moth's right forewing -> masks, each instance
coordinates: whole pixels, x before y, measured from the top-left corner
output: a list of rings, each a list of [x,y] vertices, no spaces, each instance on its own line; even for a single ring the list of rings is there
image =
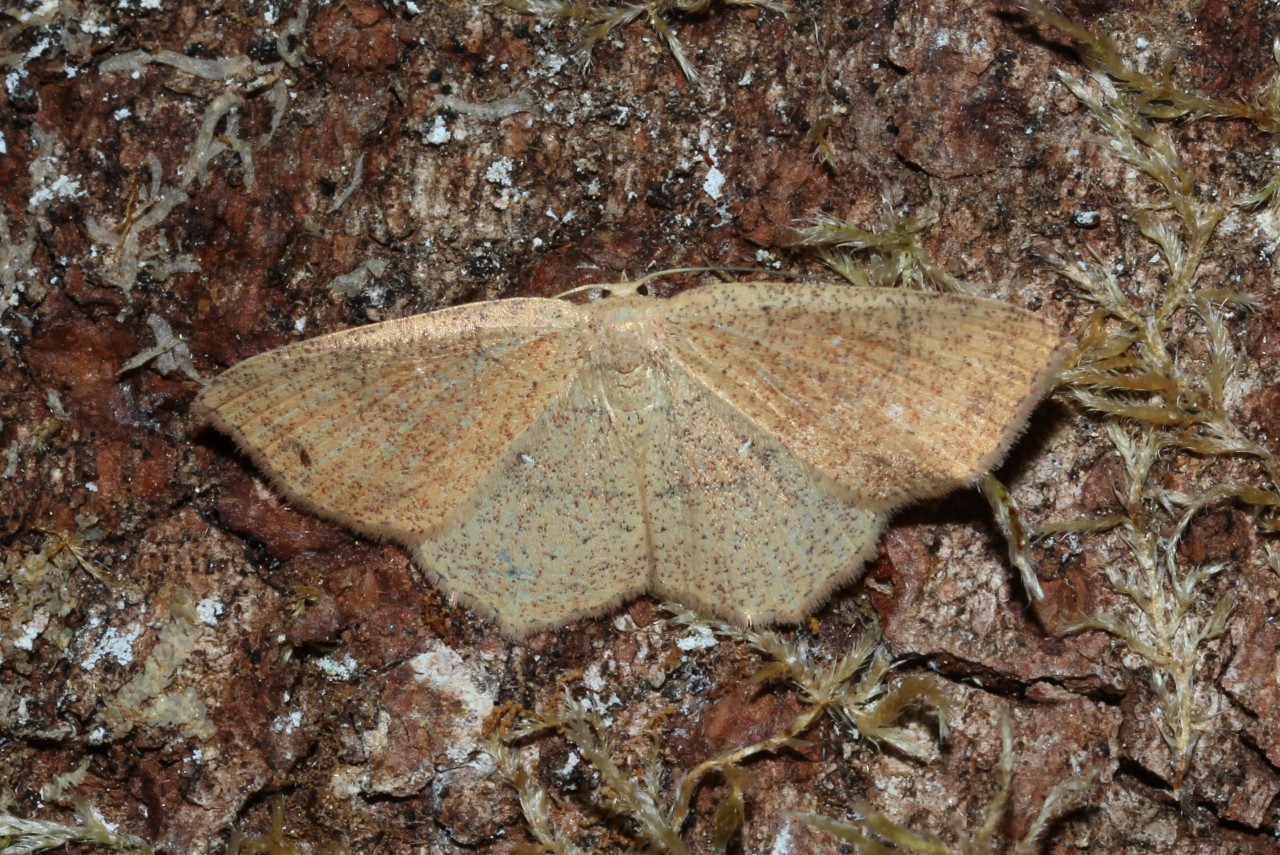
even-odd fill
[[[973,481],[998,461],[1047,387],[1061,354],[1059,337],[1051,326],[1031,313],[995,301],[959,296],[840,286],[739,283],[696,288],[672,299],[662,321],[669,350],[688,372],[783,445],[847,490],[849,498],[868,510],[882,513],[917,497],[937,495]]]
[[[562,301],[531,298],[467,305],[325,336],[252,357],[229,370],[204,391],[197,406],[214,425],[231,435],[292,501],[367,534],[417,544],[468,497],[523,433],[578,376],[588,344],[581,311]]]

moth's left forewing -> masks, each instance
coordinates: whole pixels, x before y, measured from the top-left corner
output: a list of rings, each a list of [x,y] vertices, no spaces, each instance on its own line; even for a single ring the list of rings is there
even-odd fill
[[[412,545],[468,503],[496,463],[508,455],[511,446],[577,378],[586,348],[577,307],[557,301],[532,298],[462,306],[331,334],[252,357],[225,372],[201,394],[195,408],[247,452],[290,501],[359,531]]]

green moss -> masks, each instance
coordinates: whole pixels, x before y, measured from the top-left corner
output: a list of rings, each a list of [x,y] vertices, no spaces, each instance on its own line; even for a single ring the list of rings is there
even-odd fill
[[[1074,630],[1101,630],[1114,636],[1145,661],[1160,720],[1158,726],[1170,753],[1169,786],[1177,799],[1186,800],[1197,743],[1208,714],[1196,695],[1203,654],[1225,629],[1236,599],[1231,592],[1213,599],[1207,584],[1229,564],[1193,565],[1180,556],[1177,546],[1195,516],[1230,502],[1271,514],[1280,504],[1280,464],[1266,447],[1246,435],[1233,420],[1226,401],[1226,384],[1239,365],[1224,316],[1227,309],[1252,305],[1250,297],[1228,290],[1202,288],[1200,270],[1225,209],[1197,193],[1197,176],[1179,151],[1166,119],[1244,118],[1268,133],[1280,132],[1279,74],[1257,102],[1217,101],[1181,91],[1172,83],[1169,65],[1154,77],[1131,68],[1113,42],[1031,0],[1024,5],[1034,16],[1073,39],[1090,73],[1083,79],[1062,71],[1060,78],[1105,132],[1108,148],[1120,160],[1149,177],[1157,191],[1150,199],[1133,199],[1137,231],[1152,247],[1164,270],[1120,281],[1114,264],[1044,254],[1051,265],[1096,307],[1081,329],[1079,347],[1060,380],[1063,392],[1097,417],[1124,465],[1117,491],[1123,511],[1098,520],[1075,520],[1039,526],[1038,536],[1118,530],[1129,556],[1103,568],[1109,584],[1133,606],[1124,612],[1085,616]],[[1192,457],[1204,461],[1194,496],[1164,486],[1158,471]],[[1274,180],[1245,204],[1274,204]],[[1249,477],[1241,479],[1238,463],[1244,463]]]
[[[911,852],[927,855],[995,855],[1004,851],[996,832],[1004,820],[1012,790],[1013,752],[1012,728],[1008,716],[1001,716],[1001,735],[1000,781],[996,794],[985,810],[983,823],[976,829],[956,832],[954,843],[948,843],[939,835],[927,832],[917,832],[896,823],[862,799],[854,800],[853,810],[861,818],[850,822],[841,822],[821,815],[799,814],[798,819],[852,844],[859,855],[888,855]],[[1091,786],[1095,769],[1060,783],[1052,789],[1025,835],[1007,850],[1013,855],[1032,855],[1040,850],[1040,841],[1051,819],[1063,811],[1070,796],[1083,793]]]
[[[890,684],[892,661],[881,643],[878,627],[872,624],[839,660],[821,661],[809,648],[775,632],[749,629],[702,617],[677,605],[665,606],[675,616],[672,624],[750,647],[766,659],[751,680],[795,693],[801,711],[777,732],[682,771],[662,769],[655,752],[643,770],[627,770],[610,738],[610,731],[597,711],[564,692],[559,711],[531,715],[518,725],[507,724],[489,738],[488,749],[500,774],[516,792],[533,835],[547,852],[574,853],[579,851],[558,827],[552,800],[533,770],[522,763],[517,746],[553,733],[566,740],[601,778],[608,812],[622,819],[627,829],[654,850],[682,855],[691,851],[685,837],[686,827],[694,823],[692,806],[698,791],[716,781],[723,791],[710,825],[716,851],[723,853],[740,832],[745,817],[744,792],[751,780],[746,765],[759,755],[800,746],[802,738],[828,714],[870,743],[922,759],[930,747],[898,722],[909,708],[926,703],[939,710],[939,729],[945,734],[945,699],[927,679],[911,675]],[[662,786],[670,777],[675,785]],[[650,735],[656,746],[657,732]]]
[[[822,217],[794,230],[795,245],[813,249],[824,263],[851,284],[862,287],[899,287],[957,293],[977,293],[976,289],[958,279],[931,259],[920,244],[917,236],[932,224],[917,222],[908,216],[896,217],[887,208],[883,213],[879,228],[866,229],[836,218]]]
[[[33,653],[37,644],[51,644],[60,654],[71,645],[74,628],[70,622],[80,605],[75,593],[74,576],[85,571],[101,582],[108,581],[104,570],[85,555],[86,541],[99,535],[92,520],[85,520],[84,527],[75,532],[42,530],[43,540],[35,551],[9,553],[0,567],[0,657],[8,666],[26,674],[33,662]]]
[[[149,844],[141,838],[114,830],[108,827],[92,807],[82,801],[77,808],[77,822],[63,823],[54,821],[25,819],[0,811],[0,852],[4,855],[28,855],[66,847],[72,844],[84,844],[111,851],[150,854],[154,851]]]

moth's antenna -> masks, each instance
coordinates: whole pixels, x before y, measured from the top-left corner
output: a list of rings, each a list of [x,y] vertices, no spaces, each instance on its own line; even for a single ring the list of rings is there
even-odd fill
[[[601,283],[579,286],[557,294],[557,299],[592,290],[601,290],[616,296],[631,296],[636,294],[639,288],[647,284],[650,280],[675,275],[704,272],[717,273],[757,273],[789,278],[800,277],[804,274],[768,270],[756,267],[734,266],[693,266],[667,269],[653,272],[633,281],[626,278],[616,283]]]

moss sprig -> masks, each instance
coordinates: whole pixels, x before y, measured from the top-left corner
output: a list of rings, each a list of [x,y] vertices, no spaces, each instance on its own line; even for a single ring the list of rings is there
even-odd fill
[[[1092,767],[1083,774],[1058,783],[1050,792],[1027,831],[1011,848],[1004,847],[997,831],[1005,819],[1011,793],[1014,764],[1012,726],[1008,716],[1002,714],[1000,724],[1001,748],[998,788],[984,812],[983,822],[976,830],[968,831],[957,827],[952,833],[957,842],[949,844],[939,834],[915,831],[897,823],[860,797],[852,800],[851,809],[860,818],[851,822],[843,822],[821,815],[804,813],[795,815],[797,819],[853,845],[858,855],[891,855],[902,852],[912,852],[924,855],[993,855],[1006,851],[1014,855],[1028,855],[1040,851],[1039,843],[1050,821],[1070,806],[1071,798],[1090,789],[1098,770]]]
[[[930,221],[917,221],[907,215],[897,216],[886,206],[882,213],[880,228],[865,229],[835,217],[818,217],[792,230],[794,245],[813,249],[821,261],[851,284],[863,287],[902,287],[920,290],[977,294],[977,289],[957,278],[931,258],[920,244],[917,235],[932,225]]]
[[[0,852],[4,855],[28,855],[63,848],[75,844],[84,844],[111,851],[151,855],[153,848],[142,838],[110,828],[92,806],[83,801],[77,801],[76,822],[66,823],[41,819],[24,819],[0,810]]]
[[[1173,81],[1174,62],[1166,57],[1156,75],[1141,72],[1126,60],[1113,40],[1056,11],[1042,0],[1023,0],[1022,6],[1033,18],[1057,30],[1072,41],[1087,67],[1097,74],[1105,75],[1129,93],[1141,115],[1156,119],[1198,119],[1223,118],[1247,120],[1266,133],[1280,133],[1280,78],[1273,78],[1251,99],[1221,100],[1186,91]],[[1280,65],[1280,40],[1276,40],[1273,50]]]
[[[1226,311],[1252,307],[1252,297],[1227,289],[1203,287],[1201,267],[1225,210],[1197,194],[1195,175],[1176,146],[1165,119],[1241,118],[1271,133],[1279,131],[1274,97],[1258,102],[1219,102],[1182,92],[1172,84],[1167,64],[1158,78],[1134,70],[1111,41],[1033,1],[1024,4],[1030,13],[1073,38],[1089,71],[1085,78],[1062,72],[1058,76],[1102,128],[1108,149],[1123,162],[1153,181],[1155,196],[1133,201],[1138,234],[1153,246],[1166,274],[1162,279],[1137,277],[1121,281],[1116,265],[1099,258],[1069,259],[1045,253],[1049,264],[1096,306],[1080,332],[1078,350],[1061,376],[1061,388],[1082,407],[1101,417],[1103,430],[1123,462],[1123,473],[1114,490],[1123,510],[1104,519],[1038,526],[1036,535],[1117,530],[1127,554],[1101,568],[1112,589],[1124,597],[1130,608],[1083,617],[1070,631],[1101,630],[1117,638],[1145,662],[1158,714],[1158,729],[1170,754],[1169,785],[1175,797],[1186,802],[1199,736],[1211,723],[1202,699],[1200,675],[1205,647],[1223,635],[1236,601],[1233,592],[1207,603],[1206,589],[1212,579],[1232,566],[1227,562],[1189,563],[1178,554],[1180,541],[1197,514],[1228,503],[1251,507],[1262,524],[1280,508],[1280,467],[1273,452],[1238,428],[1227,404],[1227,386],[1239,367],[1226,320]],[[1206,460],[1194,492],[1164,485],[1163,468],[1188,455]],[[1257,478],[1220,474],[1220,460],[1237,457]],[[1271,204],[1275,190],[1265,190],[1250,201]]]
[[[579,851],[557,828],[551,813],[551,800],[534,773],[521,763],[515,746],[553,732],[563,737],[598,774],[608,796],[606,806],[610,812],[635,824],[643,840],[655,850],[680,854],[690,851],[684,838],[696,794],[711,780],[719,781],[725,788],[711,822],[715,851],[724,853],[741,830],[750,775],[745,766],[754,756],[803,745],[801,738],[828,714],[859,737],[914,758],[925,758],[930,746],[899,723],[905,711],[925,703],[938,711],[939,731],[945,737],[946,698],[925,677],[908,676],[888,686],[893,665],[874,626],[865,631],[843,655],[831,661],[820,661],[809,648],[770,631],[755,630],[705,618],[679,606],[667,605],[675,623],[747,645],[764,655],[767,661],[751,678],[756,684],[776,683],[795,691],[803,709],[787,724],[769,736],[721,754],[673,776],[674,786],[663,786],[670,776],[658,760],[656,749],[639,772],[627,770],[599,712],[564,691],[558,711],[527,716],[524,721],[492,735],[487,747],[499,774],[516,792],[532,833],[544,851],[569,854]]]
[[[893,668],[893,660],[882,643],[879,627],[873,622],[840,658],[827,662],[820,661],[809,647],[774,631],[750,628],[710,619],[673,604],[665,605],[677,625],[709,627],[717,636],[749,645],[770,660],[752,675],[752,681],[759,684],[778,682],[795,688],[808,709],[791,728],[797,737],[828,712],[853,729],[855,735],[917,759],[925,759],[931,747],[897,724],[906,710],[915,704],[931,705],[936,711],[940,738],[946,739],[947,698],[924,678],[909,674],[890,688],[887,681]]]
[[[679,39],[674,22],[677,17],[705,14],[715,5],[757,8],[789,16],[790,6],[778,0],[720,0],[719,4],[714,0],[650,0],[617,6],[582,0],[501,0],[502,4],[513,11],[549,19],[562,19],[580,24],[584,28],[573,54],[584,73],[590,69],[595,47],[613,34],[615,30],[641,19],[647,21],[671,54],[687,80],[694,85],[701,85],[702,77]]]
[[[1161,712],[1158,727],[1172,757],[1171,789],[1180,800],[1184,797],[1197,743],[1206,718],[1196,703],[1196,680],[1204,645],[1222,636],[1237,599],[1232,591],[1219,598],[1210,610],[1205,608],[1202,586],[1228,566],[1221,562],[1186,566],[1177,556],[1177,543],[1194,513],[1209,504],[1197,502],[1168,534],[1160,534],[1162,507],[1153,497],[1149,482],[1150,472],[1160,450],[1159,432],[1153,428],[1126,429],[1115,422],[1104,425],[1124,464],[1124,482],[1117,491],[1127,511],[1120,530],[1131,560],[1106,564],[1102,569],[1111,587],[1133,603],[1133,614],[1090,614],[1069,628],[1068,632],[1099,629],[1119,639],[1149,665],[1149,684]]]

